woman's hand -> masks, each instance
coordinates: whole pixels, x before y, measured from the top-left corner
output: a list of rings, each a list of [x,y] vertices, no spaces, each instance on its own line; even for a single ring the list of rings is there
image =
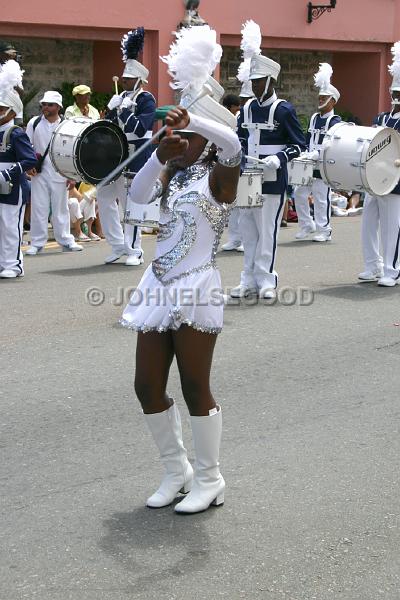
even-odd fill
[[[165,121],[166,125],[172,129],[185,129],[188,125],[190,121],[189,115],[186,109],[180,106],[177,106],[170,110],[165,117]]]
[[[178,135],[170,132],[161,141],[157,149],[157,156],[160,162],[163,164],[172,159],[182,156],[186,151],[189,145],[188,140],[182,138]]]

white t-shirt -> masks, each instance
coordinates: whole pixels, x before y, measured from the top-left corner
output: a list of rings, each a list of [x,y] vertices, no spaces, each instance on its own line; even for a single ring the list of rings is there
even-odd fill
[[[34,130],[33,125],[37,118],[38,117],[33,117],[27,124],[26,132],[33,146],[35,152],[39,154],[44,155],[53,133],[61,121],[61,119],[59,119],[53,123],[51,123],[43,116]],[[52,164],[48,152],[42,166],[42,174],[46,176],[46,178],[53,182],[60,183],[66,183],[66,178],[58,174]]]

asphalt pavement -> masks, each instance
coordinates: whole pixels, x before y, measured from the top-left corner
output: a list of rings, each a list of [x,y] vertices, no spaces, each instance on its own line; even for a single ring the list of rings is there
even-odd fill
[[[357,283],[357,273],[362,270],[360,243],[360,217],[335,219],[332,243],[293,242],[296,225],[281,230],[277,264],[281,293],[275,305],[247,303],[225,307],[225,327],[218,340],[213,371],[213,393],[223,409],[224,427],[220,466],[227,483],[224,506],[191,516],[176,515],[171,507],[158,510],[145,509],[144,501],[157,488],[162,470],[132,387],[136,335],[117,326],[122,308],[152,256],[154,236],[144,237],[145,265],[131,268],[123,264],[103,265],[108,250],[105,242],[85,244],[84,253],[62,253],[53,245],[40,255],[26,258],[24,279],[0,281],[1,328],[0,389],[0,477],[1,493],[0,600],[212,600],[220,598],[255,600],[394,600],[400,599],[400,485],[399,481],[400,425],[400,286],[386,288]],[[217,256],[225,288],[238,284],[243,257],[238,253],[222,252]],[[188,414],[183,401],[174,364],[169,389],[181,409],[186,444],[193,459]]]

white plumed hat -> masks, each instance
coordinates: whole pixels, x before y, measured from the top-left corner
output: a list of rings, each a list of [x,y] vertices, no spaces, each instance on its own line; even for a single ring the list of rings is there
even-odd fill
[[[393,60],[392,64],[388,66],[389,73],[391,74],[393,78],[392,83],[390,89],[392,91],[400,91],[400,42],[396,42],[391,49],[392,54],[393,56]]]
[[[328,96],[332,96],[337,103],[340,98],[340,92],[331,83],[331,78],[333,73],[333,69],[329,63],[320,63],[319,67],[319,71],[314,75],[314,83],[315,87],[319,88],[319,95]]]
[[[0,106],[5,106],[12,109],[18,116],[23,110],[23,104],[18,93],[14,88],[17,87],[22,88],[22,78],[23,72],[21,69],[19,64],[14,60],[9,60],[0,66]]]
[[[142,52],[144,44],[145,31],[143,27],[138,27],[124,35],[121,41],[121,47],[123,59],[125,66],[122,77],[127,78],[138,78],[146,84],[149,73],[148,69],[141,63],[137,59],[138,55]]]
[[[205,95],[194,104],[190,109],[193,114],[216,121],[235,129],[237,124],[235,116],[219,103],[223,89],[215,79],[209,79],[222,57],[222,47],[217,43],[216,32],[207,25],[182,28],[179,32],[175,33],[176,39],[171,45],[169,54],[160,59],[168,65],[168,72],[174,80],[169,84],[173,89],[181,91],[181,105],[186,106],[203,91],[205,84],[209,89],[212,95]]]

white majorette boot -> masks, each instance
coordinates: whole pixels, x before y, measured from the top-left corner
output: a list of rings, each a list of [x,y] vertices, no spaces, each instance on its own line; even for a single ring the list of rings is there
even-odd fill
[[[179,492],[186,493],[190,491],[193,477],[193,470],[187,458],[187,453],[182,440],[182,432],[180,415],[175,403],[169,409],[160,413],[148,414],[144,414],[146,421],[159,450],[161,459],[166,472],[158,489],[152,496],[147,499],[146,506],[153,508],[160,508],[171,504]]]
[[[220,406],[218,411],[213,408],[209,416],[199,417],[191,417],[191,422],[196,459],[195,464],[195,474],[191,491],[184,499],[175,506],[176,513],[197,513],[205,510],[211,505],[220,505],[224,503],[224,496],[225,482],[219,470],[219,452],[222,429],[222,414]]]

